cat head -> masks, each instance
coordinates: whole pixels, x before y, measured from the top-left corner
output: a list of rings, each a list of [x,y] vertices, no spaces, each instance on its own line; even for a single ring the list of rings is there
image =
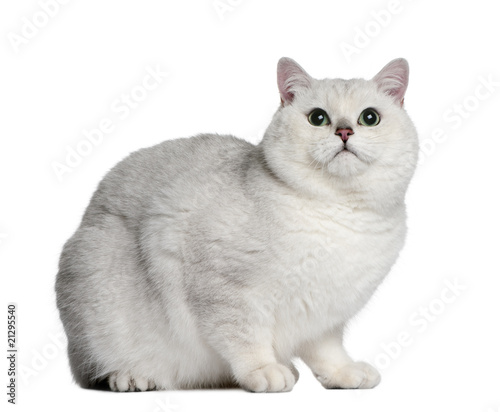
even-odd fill
[[[403,195],[416,166],[418,151],[418,141],[415,129],[403,106],[404,98],[408,83],[409,68],[405,59],[392,60],[372,80],[356,79],[314,79],[292,59],[282,57],[278,64],[278,84],[281,100],[281,104],[265,134],[262,144],[266,161],[275,174],[288,184],[300,190],[316,195],[333,191],[377,193],[385,197],[387,193]]]

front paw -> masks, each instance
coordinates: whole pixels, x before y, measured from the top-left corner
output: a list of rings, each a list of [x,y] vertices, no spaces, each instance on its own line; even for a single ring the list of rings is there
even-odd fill
[[[380,383],[381,377],[378,371],[370,365],[364,362],[353,362],[335,370],[328,374],[316,376],[317,378],[324,387],[328,389],[372,389]]]
[[[245,389],[252,392],[286,392],[291,391],[296,381],[295,377],[291,370],[285,366],[277,363],[272,363],[249,373],[240,380],[241,386]]]
[[[134,376],[129,372],[118,371],[111,374],[108,378],[108,383],[111,390],[117,392],[124,392],[145,391],[157,389],[153,380],[138,376]]]

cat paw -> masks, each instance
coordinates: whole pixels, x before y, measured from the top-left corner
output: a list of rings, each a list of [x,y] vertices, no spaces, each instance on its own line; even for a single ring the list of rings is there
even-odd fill
[[[156,386],[153,380],[141,377],[136,376],[132,376],[131,372],[113,372],[108,378],[108,382],[109,386],[112,391],[121,392],[147,391],[156,389]]]
[[[317,378],[324,387],[328,389],[372,389],[380,383],[381,377],[378,371],[370,365],[364,362],[353,362],[338,369],[329,376],[316,376]]]
[[[240,381],[241,386],[246,390],[253,392],[286,392],[291,391],[296,381],[296,378],[290,369],[283,365],[275,363],[273,364],[269,364],[251,372],[242,379]]]

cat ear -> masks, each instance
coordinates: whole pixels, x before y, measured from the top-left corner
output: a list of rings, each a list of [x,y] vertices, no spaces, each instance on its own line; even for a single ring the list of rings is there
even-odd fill
[[[407,61],[401,57],[390,62],[372,79],[377,85],[379,89],[386,94],[393,97],[395,101],[402,106],[404,101],[404,96],[408,85],[409,77],[409,66]]]
[[[282,106],[290,104],[293,100],[297,91],[302,88],[310,87],[312,79],[302,67],[292,59],[284,57],[278,61],[277,75],[278,85],[281,98],[281,102]]]

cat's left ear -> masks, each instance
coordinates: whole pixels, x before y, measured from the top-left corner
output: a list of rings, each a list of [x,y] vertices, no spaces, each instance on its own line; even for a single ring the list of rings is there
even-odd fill
[[[300,65],[291,58],[283,57],[278,62],[277,74],[278,86],[280,94],[282,107],[289,104],[293,101],[296,93],[302,88],[310,87],[312,78],[308,74]]]
[[[409,66],[407,61],[401,57],[390,62],[372,79],[377,85],[382,92],[394,98],[395,101],[402,106],[404,101],[404,96],[408,85],[409,77]]]

